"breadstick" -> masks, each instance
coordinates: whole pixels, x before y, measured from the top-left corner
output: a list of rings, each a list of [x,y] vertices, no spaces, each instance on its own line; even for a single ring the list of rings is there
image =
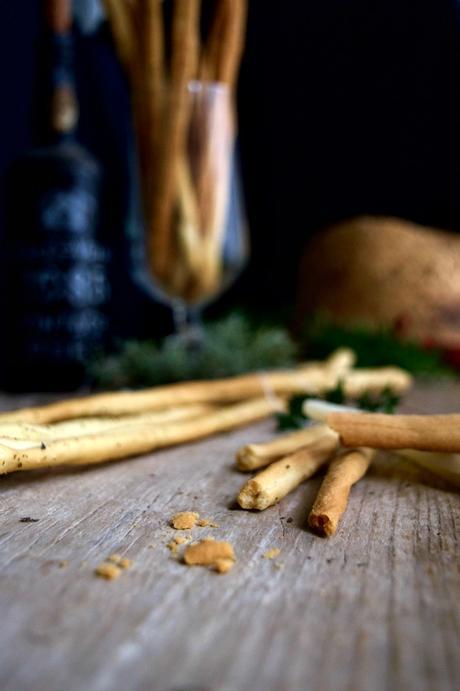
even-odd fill
[[[310,477],[326,462],[330,455],[338,446],[338,436],[332,433],[327,433],[312,444],[300,449],[293,454],[285,457],[274,463],[246,483],[238,494],[237,501],[240,506],[245,509],[252,509],[263,510],[276,503],[296,488],[300,484]]]
[[[147,389],[139,391],[106,393],[65,400],[41,406],[20,409],[12,412],[0,413],[0,422],[9,421],[31,422],[40,424],[75,418],[95,416],[114,416],[134,414],[154,410],[199,403],[220,402],[231,402],[259,396],[263,394],[286,394],[310,390],[315,393],[331,385],[331,377],[318,365],[306,364],[297,369],[264,373],[254,373],[218,380],[179,383]]]
[[[254,373],[218,380],[179,383],[137,391],[107,393],[66,400],[41,406],[20,409],[12,412],[0,413],[0,422],[9,421],[29,422],[42,424],[75,418],[95,416],[112,416],[127,415],[197,403],[219,403],[232,402],[267,394],[285,395],[298,393],[315,394],[322,393],[334,387],[337,382],[336,375],[328,372],[324,365],[316,363],[306,363],[293,370]],[[367,370],[366,383],[371,382],[374,373],[381,389],[387,386],[387,381],[395,381],[395,377],[382,378],[377,370]],[[403,379],[407,380],[405,373],[401,370],[397,370]],[[356,375],[354,371],[347,374],[345,380]]]
[[[413,449],[425,451],[434,451],[455,453],[460,451],[460,414],[434,415],[393,415],[373,413],[361,413],[357,412],[343,413],[329,413],[323,417],[325,422],[340,435],[342,444],[348,447],[363,446],[382,449]]]
[[[265,443],[249,444],[242,447],[238,450],[236,458],[236,464],[239,470],[244,471],[251,471],[263,467],[272,463],[282,457],[292,453],[303,447],[315,442],[320,438],[328,434],[329,428],[323,424],[317,424],[298,431],[283,435]]]
[[[211,24],[206,41],[206,44],[204,48],[200,66],[200,80],[205,82],[208,81],[215,82],[219,79],[217,74],[219,54],[226,20],[227,10],[225,0],[215,0],[215,6]]]
[[[308,519],[309,526],[323,536],[331,536],[336,532],[339,521],[346,508],[351,487],[365,475],[370,464],[375,451],[367,448],[361,448],[340,455],[332,461],[322,483]]]
[[[248,401],[224,408],[199,418],[172,423],[162,426],[154,426],[149,424],[129,425],[105,432],[49,441],[45,445],[35,446],[22,452],[5,445],[0,446],[0,475],[18,470],[27,470],[51,467],[66,464],[95,464],[150,452],[156,449],[192,441],[256,421],[272,414],[277,409],[276,404],[266,398]]]
[[[124,67],[128,73],[132,74],[132,69],[135,62],[136,44],[132,13],[132,9],[129,2],[117,0],[104,0],[104,7],[108,17],[119,57]]]
[[[175,197],[177,178],[177,165],[184,148],[186,131],[189,113],[189,95],[187,89],[188,84],[195,74],[198,59],[199,31],[199,18],[200,0],[175,0],[172,28],[171,73],[171,83],[168,100],[168,113],[165,119],[161,150],[158,161],[157,184],[153,200],[153,211],[152,226],[149,230],[149,252],[150,266],[160,279],[166,280],[171,261],[172,235],[172,214]]]
[[[61,422],[48,426],[48,430],[53,438],[61,438],[86,434],[109,431],[116,428],[124,426],[144,424],[156,425],[169,423],[199,417],[215,410],[215,406],[207,404],[193,404],[189,406],[185,406],[135,415],[130,415],[104,418],[100,417],[77,419]],[[0,433],[2,426],[0,423]]]
[[[221,4],[225,6],[222,10],[226,12],[226,20],[223,25],[223,33],[221,34],[220,49],[217,59],[217,81],[228,83],[232,88],[235,83],[243,51],[246,23],[247,5],[246,0],[221,0]]]
[[[31,441],[36,440],[55,439],[106,431],[122,426],[133,424],[161,424],[198,417],[215,410],[215,406],[207,404],[197,404],[188,406],[179,407],[148,413],[115,417],[104,417],[84,418],[61,422],[51,425],[42,425],[14,422],[0,422],[0,438],[6,438]]]
[[[51,426],[47,425],[39,425],[17,422],[2,422],[0,425],[0,438],[5,439],[12,439],[34,441],[39,441],[46,438],[51,438]]]
[[[339,348],[335,351],[325,360],[325,367],[339,378],[350,372],[356,362],[356,355],[352,349],[342,347],[344,348]]]
[[[381,367],[383,368],[356,369],[349,372],[343,379],[344,392],[347,397],[354,398],[358,397],[366,392],[371,394],[380,392],[387,387],[396,393],[402,393],[408,390],[412,383],[412,378],[409,373],[397,367]]]
[[[409,459],[409,460],[434,474],[439,476],[460,488],[460,456],[456,454],[440,453],[419,451],[410,449],[404,449],[397,452],[398,456]]]
[[[164,34],[162,0],[146,0],[143,5],[143,13],[138,18],[142,50],[137,77],[139,84],[133,84],[138,121],[139,151],[143,164],[143,171],[144,201],[146,217],[150,218],[151,212],[151,198],[155,182],[155,167],[158,150],[158,145],[161,135],[165,82],[164,47]]]

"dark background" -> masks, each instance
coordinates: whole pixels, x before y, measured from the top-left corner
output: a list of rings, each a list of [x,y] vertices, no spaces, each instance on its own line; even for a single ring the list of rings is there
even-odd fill
[[[327,3],[265,0],[250,0],[247,48],[240,79],[240,137],[243,173],[253,248],[251,265],[224,303],[236,300],[262,306],[276,307],[293,304],[300,255],[306,239],[328,223],[360,213],[391,214],[458,231],[460,227],[459,182],[460,65],[459,56],[460,21],[455,0],[409,1],[333,0]],[[156,324],[147,313],[152,309],[159,326],[165,312],[152,306],[130,286],[123,257],[125,253],[124,224],[127,202],[127,143],[130,137],[126,85],[114,55],[109,33],[104,27],[95,35],[78,39],[78,73],[82,115],[80,139],[104,165],[108,204],[103,229],[104,240],[114,248],[117,282],[114,296],[119,332],[142,333],[142,323]],[[0,213],[4,206],[3,179],[9,163],[29,146],[40,141],[39,106],[44,78],[40,71],[40,4],[39,0],[2,1],[0,7],[1,82]]]

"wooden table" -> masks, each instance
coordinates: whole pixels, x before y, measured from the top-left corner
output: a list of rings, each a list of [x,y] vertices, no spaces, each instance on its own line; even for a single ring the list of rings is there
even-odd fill
[[[336,537],[327,540],[315,537],[304,526],[319,480],[310,481],[277,506],[259,514],[232,509],[232,501],[244,478],[233,469],[234,452],[242,443],[270,438],[274,425],[269,421],[234,433],[144,457],[93,468],[18,474],[1,478],[0,688],[4,691],[345,691],[453,691],[460,687],[460,493],[407,463],[382,459],[354,489],[348,510]],[[176,511],[194,509],[221,525],[216,529],[194,529],[193,535],[230,539],[239,560],[231,573],[221,576],[199,567],[189,568],[175,560],[165,545],[174,534],[167,521]],[[458,410],[460,386],[419,386],[406,402],[406,410]],[[93,575],[96,564],[115,551],[134,559],[134,566],[116,581],[108,582]],[[277,546],[282,551],[276,560],[263,559],[264,551]],[[3,407],[14,402],[4,397]],[[20,522],[27,517],[37,522]]]

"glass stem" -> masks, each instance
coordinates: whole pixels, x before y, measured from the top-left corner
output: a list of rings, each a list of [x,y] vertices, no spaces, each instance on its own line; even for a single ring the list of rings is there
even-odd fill
[[[196,351],[200,349],[203,343],[204,335],[200,308],[188,306],[181,300],[175,299],[172,304],[173,317],[175,332],[178,338],[182,340],[191,351]]]

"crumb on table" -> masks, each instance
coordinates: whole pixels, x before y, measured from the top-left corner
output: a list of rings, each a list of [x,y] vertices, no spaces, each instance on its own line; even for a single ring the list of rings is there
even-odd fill
[[[264,558],[269,559],[274,559],[279,556],[279,555],[281,551],[279,548],[271,548],[266,551],[263,555]]]
[[[193,528],[196,524],[199,518],[199,514],[197,512],[189,511],[183,511],[185,512],[180,512],[174,515],[171,520],[171,526],[177,530],[187,530]]]
[[[197,523],[198,527],[203,527],[218,528],[219,526],[218,524],[209,519],[204,518],[200,518]]]
[[[192,537],[188,535],[186,536],[178,535],[180,536],[176,536],[166,545],[169,550],[175,554],[176,554],[179,546],[187,543],[190,542],[191,538]]]
[[[115,580],[121,575],[122,569],[116,565],[112,563],[108,562],[102,562],[95,568],[95,574],[107,580]]]
[[[116,565],[122,569],[126,569],[132,566],[133,562],[132,560],[122,556],[119,554],[115,553],[107,557],[106,561],[112,563]]]
[[[233,547],[229,542],[223,541],[217,541],[212,538],[206,538],[198,542],[188,546],[184,552],[184,562],[188,565],[198,565],[207,566],[215,570],[220,573],[226,573],[232,568],[235,562],[235,556]]]

